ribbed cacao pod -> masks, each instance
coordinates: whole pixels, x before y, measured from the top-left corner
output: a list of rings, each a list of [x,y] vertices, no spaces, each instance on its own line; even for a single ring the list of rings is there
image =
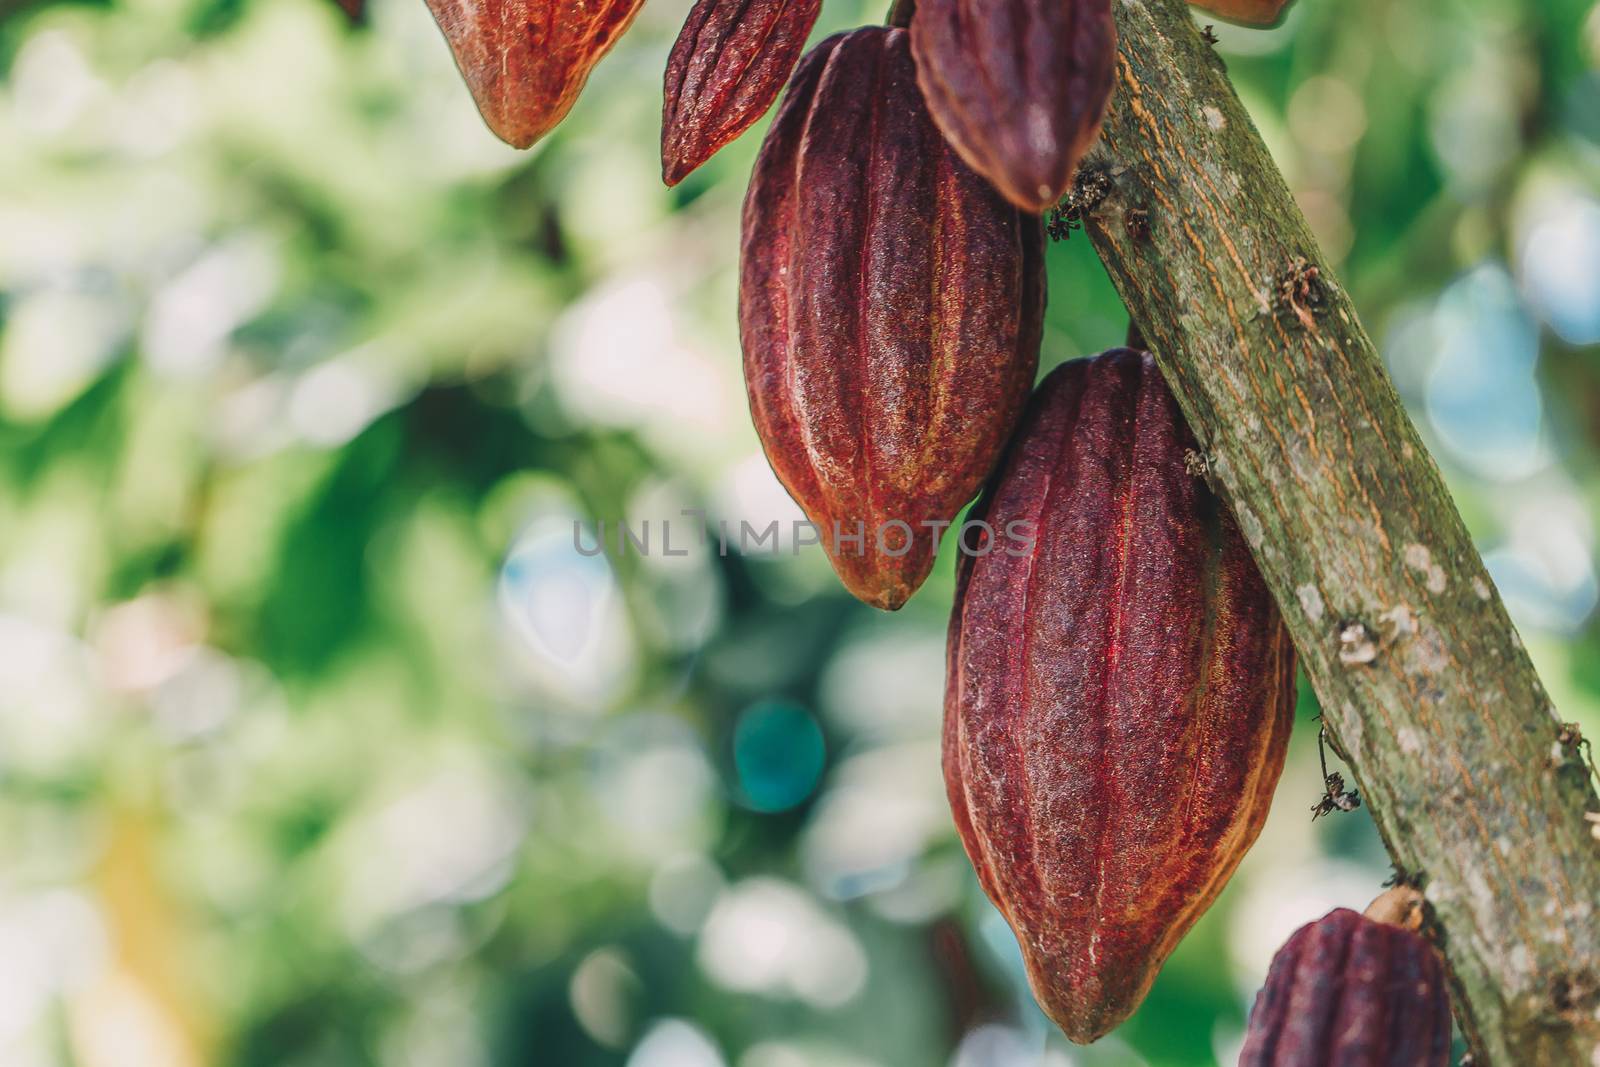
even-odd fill
[[[820,0],[698,0],[673,46],[665,73],[662,133],[662,175],[667,186],[675,185],[761,117],[776,99],[795,66],[820,10]]]
[[[630,24],[644,0],[427,0],[428,6],[451,47],[456,63],[485,122],[499,138],[516,148],[527,148],[556,126],[570,110],[592,70]]]
[[[938,125],[963,158],[1014,203],[1034,213],[1053,206],[1069,188],[1078,162],[1097,134],[1113,84],[1116,41],[1109,0],[919,0],[909,28],[921,87]]]
[[[1191,5],[1229,21],[1252,26],[1271,26],[1281,19],[1291,0],[1190,0]]]
[[[1436,951],[1418,932],[1376,918],[1376,903],[1366,916],[1341,908],[1299,929],[1277,953],[1253,1009],[1238,1067],[1448,1067],[1451,1042],[1451,1018],[1443,965]]]
[[[1150,356],[1124,349],[1062,365],[1040,384],[1002,468],[973,513],[997,532],[988,554],[962,553],[948,643],[943,766],[955,824],[984,889],[1018,936],[1034,996],[1070,1039],[1085,1044],[1107,1033],[1136,1008],[1179,939],[1212,902],[1260,831],[1284,760],[1294,701],[1294,651],[1276,607],[1227,508],[1186,467],[1194,441]],[[1027,552],[998,535],[1020,523],[1033,532]]]
[[[755,426],[774,473],[814,523],[844,584],[860,599],[885,609],[896,609],[917,589],[933,565],[939,533],[983,484],[1023,408],[1036,367],[1044,307],[1040,221],[1016,211],[945,144],[922,103],[904,29],[867,28],[826,39],[803,59],[759,155],[744,206],[739,314],[746,381]]]

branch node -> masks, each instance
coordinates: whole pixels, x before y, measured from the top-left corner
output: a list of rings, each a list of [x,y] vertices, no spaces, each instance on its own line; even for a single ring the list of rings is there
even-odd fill
[[[1143,208],[1131,208],[1125,213],[1124,222],[1129,237],[1136,241],[1143,241],[1149,238],[1151,233],[1149,212]]]
[[[1386,887],[1402,887],[1421,891],[1426,885],[1426,876],[1423,871],[1406,868],[1397,861],[1391,861],[1392,873],[1382,884]]]
[[[1557,1015],[1570,1024],[1575,1025],[1592,1024],[1600,1007],[1600,978],[1591,972],[1574,970],[1557,973],[1551,978],[1550,993],[1551,1006]]]
[[[1560,725],[1556,738],[1559,757],[1558,764],[1573,760],[1577,761],[1592,775],[1600,781],[1600,770],[1596,764],[1591,741],[1583,736],[1580,726],[1575,722],[1565,722]]]
[[[1291,259],[1277,281],[1275,288],[1276,301],[1279,309],[1290,311],[1303,327],[1309,330],[1315,329],[1315,316],[1325,313],[1329,305],[1329,295],[1319,267],[1309,261],[1306,257],[1297,255]]]
[[[1364,623],[1358,620],[1345,620],[1338,624],[1339,661],[1346,666],[1368,665],[1377,659],[1379,652],[1379,644],[1372,632]]]
[[[1085,164],[1079,168],[1073,186],[1059,204],[1052,208],[1046,226],[1047,234],[1055,241],[1067,240],[1072,232],[1081,229],[1087,215],[1100,205],[1112,191],[1114,183],[1108,168],[1097,164]]]

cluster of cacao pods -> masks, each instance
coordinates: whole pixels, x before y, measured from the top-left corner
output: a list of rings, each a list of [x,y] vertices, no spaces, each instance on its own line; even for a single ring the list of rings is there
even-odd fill
[[[1048,207],[1065,190],[1074,163],[1093,136],[1110,87],[1114,39],[1108,0],[1002,0],[925,0],[912,26],[922,85],[942,131],[968,162],[1023,206]],[[592,71],[632,23],[644,0],[426,0],[480,112],[494,134],[514,147],[526,149],[556,126],[571,109]],[[666,184],[675,184],[765,114],[793,70],[820,10],[821,0],[696,0],[669,58],[664,89],[662,160]],[[1241,24],[1263,26],[1278,22],[1290,0],[1190,0],[1196,7]],[[361,17],[365,0],[335,0],[353,18]],[[898,0],[909,11],[914,0]]]
[[[667,62],[661,143],[663,180],[674,185],[758,120],[789,85],[755,163],[743,210],[738,314],[751,413],[772,469],[815,525],[843,584],[864,602],[896,610],[929,575],[943,534],[982,488],[959,533],[957,592],[949,632],[942,766],[955,825],[984,890],[1015,931],[1037,1001],[1073,1041],[1093,1042],[1136,1009],[1168,955],[1221,890],[1262,827],[1284,760],[1295,700],[1295,649],[1233,517],[1194,467],[1199,448],[1149,354],[1125,348],[1061,365],[1034,390],[1045,301],[1041,213],[1062,198],[1097,131],[1113,87],[1117,51],[1109,0],[899,0],[892,25],[835,34],[802,55],[821,0],[697,0]],[[1244,1061],[1252,1065],[1435,1063],[1450,1034],[1439,961],[1416,933],[1338,911],[1291,939],[1258,1001]],[[428,0],[488,124],[510,144],[528,146],[565,116],[593,67],[632,20],[642,0]],[[1240,22],[1273,22],[1286,0],[1199,0],[1199,6]],[[1001,548],[996,531],[1024,534]]]
[[[788,81],[788,97],[767,135],[747,195],[741,263],[740,322],[752,415],[773,471],[813,522],[843,582],[857,597],[885,609],[899,608],[927,577],[942,534],[992,470],[1022,411],[1037,365],[1044,296],[1039,214],[1062,198],[1097,131],[1113,87],[1116,49],[1110,0],[898,0],[891,18],[908,26],[862,28],[823,41],[801,60],[822,0],[696,0],[669,56],[664,82],[661,153],[663,180],[674,185],[767,113]],[[507,143],[526,148],[556,126],[573,106],[590,73],[633,21],[643,0],[426,0],[487,123]],[[1196,0],[1203,7],[1242,22],[1272,21],[1288,0]]]

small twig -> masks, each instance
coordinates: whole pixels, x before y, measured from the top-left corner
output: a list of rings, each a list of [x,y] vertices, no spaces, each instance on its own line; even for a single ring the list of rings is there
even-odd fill
[[[1574,722],[1562,723],[1556,739],[1561,747],[1578,755],[1596,781],[1600,783],[1600,770],[1596,764],[1592,745],[1589,739],[1584,737],[1578,724]]]
[[[1336,811],[1350,812],[1361,806],[1357,790],[1346,790],[1342,773],[1329,771],[1326,758],[1327,732],[1324,725],[1319,727],[1318,744],[1320,762],[1324,786],[1324,794],[1311,808],[1313,820]]]

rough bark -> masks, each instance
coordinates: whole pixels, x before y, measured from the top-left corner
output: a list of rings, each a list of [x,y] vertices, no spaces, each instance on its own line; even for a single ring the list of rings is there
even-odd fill
[[[1118,82],[1100,144],[1091,152],[1073,195],[1075,209],[1198,434],[1213,483],[1230,499],[1266,580],[1280,603],[1335,742],[1346,757],[1397,866],[1420,880],[1431,909],[1431,928],[1450,965],[1457,1015],[1481,1065],[1600,1064],[1600,848],[1584,815],[1600,807],[1575,746],[1561,742],[1560,723],[1440,477],[1344,291],[1329,272],[1309,228],[1214,55],[1181,0],[1115,0],[1119,34]]]

